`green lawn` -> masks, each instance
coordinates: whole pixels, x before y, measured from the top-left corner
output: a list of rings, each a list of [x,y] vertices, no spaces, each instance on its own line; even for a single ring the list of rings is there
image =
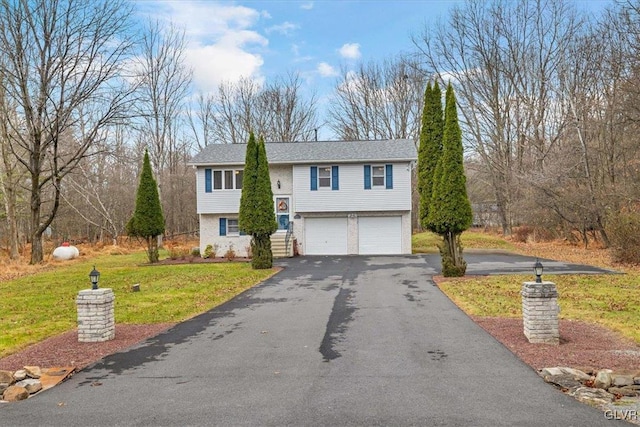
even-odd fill
[[[99,284],[101,288],[112,288],[115,295],[115,313],[116,323],[140,324],[174,322],[180,322],[222,303],[274,274],[274,270],[252,270],[249,263],[216,263],[152,266],[145,266],[146,255],[142,252],[129,255],[106,255],[88,260],[78,260],[65,264],[58,264],[51,270],[0,283],[0,357],[7,356],[27,346],[76,327],[76,312],[75,299],[78,291],[90,287],[88,274],[95,264],[101,275]],[[141,292],[131,292],[131,285],[140,283]]]
[[[556,282],[559,294],[560,318],[597,323],[618,332],[640,344],[640,269],[629,269],[626,275],[568,275],[548,276],[544,279]],[[532,276],[508,275],[452,279],[442,279],[440,287],[460,308],[470,315],[504,317],[521,317],[521,290],[522,282],[532,280]],[[500,237],[476,231],[467,231],[462,234],[462,242],[465,249],[471,248],[498,249],[518,252],[514,246]],[[413,253],[438,253],[439,236],[426,232],[413,235]],[[589,264],[590,259],[573,261]],[[549,257],[554,258],[558,256],[557,247],[555,255],[550,253]]]
[[[640,272],[632,272],[622,275],[568,275],[546,276],[544,280],[550,280],[556,283],[559,295],[558,300],[561,309],[560,318],[597,323],[618,332],[640,344]],[[521,317],[521,297],[520,293],[522,282],[532,280],[532,276],[507,275],[453,279],[445,279],[439,286],[460,308],[470,315],[505,317]]]
[[[463,248],[468,249],[489,249],[514,250],[514,246],[500,237],[477,231],[464,231],[461,236]],[[415,233],[412,237],[412,245],[413,253],[438,253],[438,245],[442,239],[437,235],[430,232]]]

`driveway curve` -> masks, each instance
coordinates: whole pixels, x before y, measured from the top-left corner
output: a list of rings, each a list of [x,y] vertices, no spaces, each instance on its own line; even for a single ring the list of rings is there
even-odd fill
[[[394,256],[366,257],[349,256],[343,257],[299,257],[280,262],[286,268],[279,274],[221,306],[181,324],[129,350],[109,356],[60,385],[29,400],[0,407],[0,425],[123,426],[193,425],[274,426],[408,425],[431,426],[610,426],[622,423],[606,420],[600,411],[579,403],[543,382],[537,374],[473,322],[436,287],[430,278],[440,270],[437,256]],[[470,269],[482,260],[470,261]],[[514,256],[513,262],[528,261]]]

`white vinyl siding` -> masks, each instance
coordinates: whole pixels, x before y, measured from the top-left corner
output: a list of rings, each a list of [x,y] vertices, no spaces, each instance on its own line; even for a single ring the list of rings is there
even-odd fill
[[[293,165],[293,212],[328,212],[407,211],[411,210],[411,175],[409,163],[393,163],[393,189],[387,189],[383,186],[376,186],[369,190],[364,190],[364,171],[363,164],[339,164],[339,190],[333,191],[311,191],[310,186],[310,165]],[[319,174],[321,166],[317,166]]]
[[[362,255],[393,254],[402,254],[402,218],[399,216],[391,216],[387,217],[358,217],[358,253]]]
[[[347,217],[337,217],[335,218],[307,218],[305,221],[305,255],[342,255],[347,254]]]
[[[205,192],[205,168],[198,168],[196,174],[197,210],[197,214],[212,214],[221,213],[238,212],[240,203],[241,189],[233,190],[215,190],[211,192]],[[212,188],[214,183],[214,178],[216,170],[212,170]]]

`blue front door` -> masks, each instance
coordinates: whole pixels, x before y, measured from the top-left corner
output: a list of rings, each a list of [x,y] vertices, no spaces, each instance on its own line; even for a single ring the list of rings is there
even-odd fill
[[[287,230],[289,225],[290,217],[290,197],[286,196],[277,196],[275,199],[275,203],[276,217],[278,225],[278,230]]]

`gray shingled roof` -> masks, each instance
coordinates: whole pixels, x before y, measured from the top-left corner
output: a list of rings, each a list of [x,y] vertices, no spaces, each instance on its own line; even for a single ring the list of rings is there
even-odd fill
[[[412,140],[400,140],[348,141],[329,141],[282,143],[265,143],[269,164],[331,163],[342,163],[372,161],[409,161],[417,159],[416,146]],[[246,149],[246,144],[210,144],[199,153],[193,157],[189,164],[197,166],[236,164],[244,164]]]

